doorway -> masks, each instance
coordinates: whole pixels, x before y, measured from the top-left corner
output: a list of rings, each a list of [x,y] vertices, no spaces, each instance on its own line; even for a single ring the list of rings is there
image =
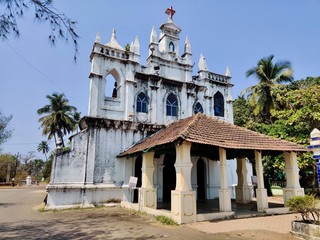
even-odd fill
[[[139,188],[141,187],[142,183],[142,157],[141,155],[136,158],[135,163],[134,176],[138,178],[136,187]],[[138,203],[138,189],[135,189],[134,192],[134,197],[133,201],[134,203]]]
[[[205,163],[203,159],[199,158],[197,162],[197,198],[198,200],[202,200],[206,199],[205,189],[206,181],[206,172]]]
[[[176,184],[176,173],[174,165],[176,156],[174,155],[176,154],[166,154],[164,158],[163,166],[164,164],[163,173],[163,201],[166,202],[170,202],[171,200],[171,191],[174,190],[175,190]]]

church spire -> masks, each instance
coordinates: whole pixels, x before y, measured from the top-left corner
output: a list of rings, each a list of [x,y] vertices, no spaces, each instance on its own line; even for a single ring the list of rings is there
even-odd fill
[[[199,71],[208,71],[208,69],[207,65],[206,60],[202,54],[201,53],[198,65]]]
[[[110,42],[106,44],[107,46],[118,49],[124,50],[119,44],[116,39],[116,33],[115,29],[113,29]]]
[[[153,25],[152,30],[150,36],[150,45],[152,43],[156,43],[157,41],[157,34],[154,26]]]
[[[134,53],[139,55],[140,53],[140,45],[139,41],[138,36],[136,36],[134,42],[133,46],[134,44]]]
[[[96,43],[100,43],[101,41],[100,33],[98,31],[96,37],[95,41]]]
[[[225,76],[231,77],[230,76],[230,71],[228,65],[226,69]]]
[[[186,37],[185,45],[184,48],[184,52],[190,54],[192,54],[191,47],[191,45],[188,37]]]

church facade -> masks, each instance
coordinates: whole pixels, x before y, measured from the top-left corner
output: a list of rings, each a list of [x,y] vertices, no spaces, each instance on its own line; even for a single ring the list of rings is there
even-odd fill
[[[185,39],[184,47],[180,47],[180,35],[181,30],[173,21],[174,10],[170,8],[166,12],[169,16],[168,21],[160,26],[160,35],[153,27],[150,36],[147,61],[145,65],[140,64],[140,45],[137,36],[130,45],[122,46],[117,42],[115,29],[112,33],[111,39],[107,44],[103,44],[99,35],[96,37],[91,54],[90,90],[88,116],[84,117],[80,123],[82,131],[71,137],[71,151],[58,153],[54,159],[50,184],[47,188],[48,194],[47,209],[60,208],[74,206],[92,206],[102,204],[115,199],[128,202],[136,202],[139,198],[129,188],[129,180],[132,175],[138,178],[138,188],[141,184],[142,155],[132,155],[119,158],[120,154],[135,144],[178,120],[201,113],[233,124],[233,105],[231,93],[232,87],[230,73],[228,67],[225,74],[218,74],[208,70],[205,57],[201,55],[198,62],[198,75],[192,75],[195,69],[192,58],[192,50],[189,38]],[[193,165],[191,172],[191,185],[197,199],[213,199],[219,197],[220,181],[220,162],[205,156],[194,156],[190,157]],[[163,151],[158,151],[154,157],[154,166],[153,181],[156,191],[155,195],[157,203],[171,201],[171,193],[175,188],[175,165],[176,153],[167,149]],[[228,187],[234,198],[233,186],[237,184],[236,160],[228,160],[227,169]],[[245,176],[250,183],[251,170]],[[247,194],[245,201],[250,201],[252,195]],[[245,165],[250,165],[247,161]]]

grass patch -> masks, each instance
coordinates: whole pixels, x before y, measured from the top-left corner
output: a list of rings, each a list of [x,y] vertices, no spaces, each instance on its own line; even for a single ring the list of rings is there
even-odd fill
[[[119,203],[122,201],[119,199],[114,198],[107,200],[106,203]]]
[[[159,222],[165,225],[176,226],[178,225],[174,220],[168,217],[161,215],[160,216],[156,216],[155,219]]]

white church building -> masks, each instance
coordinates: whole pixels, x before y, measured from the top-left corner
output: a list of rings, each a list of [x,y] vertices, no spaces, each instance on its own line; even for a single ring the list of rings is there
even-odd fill
[[[168,21],[160,26],[160,33],[153,27],[150,35],[149,52],[145,66],[140,63],[140,45],[137,36],[130,46],[120,46],[116,38],[116,33],[113,29],[110,41],[104,45],[98,34],[95,40],[90,58],[91,62],[89,107],[88,114],[80,122],[82,131],[71,137],[71,150],[57,154],[53,162],[51,180],[47,188],[48,196],[46,209],[51,209],[75,206],[93,206],[102,204],[115,199],[122,201],[123,205],[140,201],[142,207],[156,209],[164,203],[171,202],[171,210],[173,217],[179,223],[196,221],[196,201],[203,199],[219,199],[221,212],[231,212],[231,198],[237,198],[237,202],[248,203],[252,197],[252,188],[251,184],[252,168],[246,156],[256,156],[257,166],[258,187],[257,196],[260,200],[260,210],[267,209],[260,150],[288,151],[288,163],[295,160],[294,151],[305,151],[302,147],[288,143],[280,148],[278,142],[276,147],[264,146],[265,142],[259,139],[254,141],[257,145],[245,145],[247,136],[260,137],[256,133],[233,126],[233,103],[231,94],[232,86],[229,68],[224,75],[209,71],[203,54],[199,57],[198,66],[193,66],[191,42],[186,38],[183,47],[180,47],[180,28],[173,21],[174,9],[167,8]],[[129,179],[133,176],[138,178],[137,186],[140,190],[140,196],[129,187]],[[296,180],[292,180],[293,195],[301,190]],[[243,139],[238,140],[228,133],[238,132]],[[216,137],[223,137],[228,135],[227,140],[211,141]],[[221,144],[232,140],[242,142],[229,145]],[[198,129],[193,138],[191,133],[193,128]],[[291,164],[294,170],[292,174],[296,176],[296,165]],[[111,84],[107,81],[112,81],[113,89],[106,89]],[[170,131],[160,138],[162,131]],[[206,129],[212,123],[219,124]],[[192,75],[197,69],[198,75]],[[216,132],[210,132],[214,127]],[[195,123],[202,123],[201,127]],[[173,194],[180,190],[178,195]]]

